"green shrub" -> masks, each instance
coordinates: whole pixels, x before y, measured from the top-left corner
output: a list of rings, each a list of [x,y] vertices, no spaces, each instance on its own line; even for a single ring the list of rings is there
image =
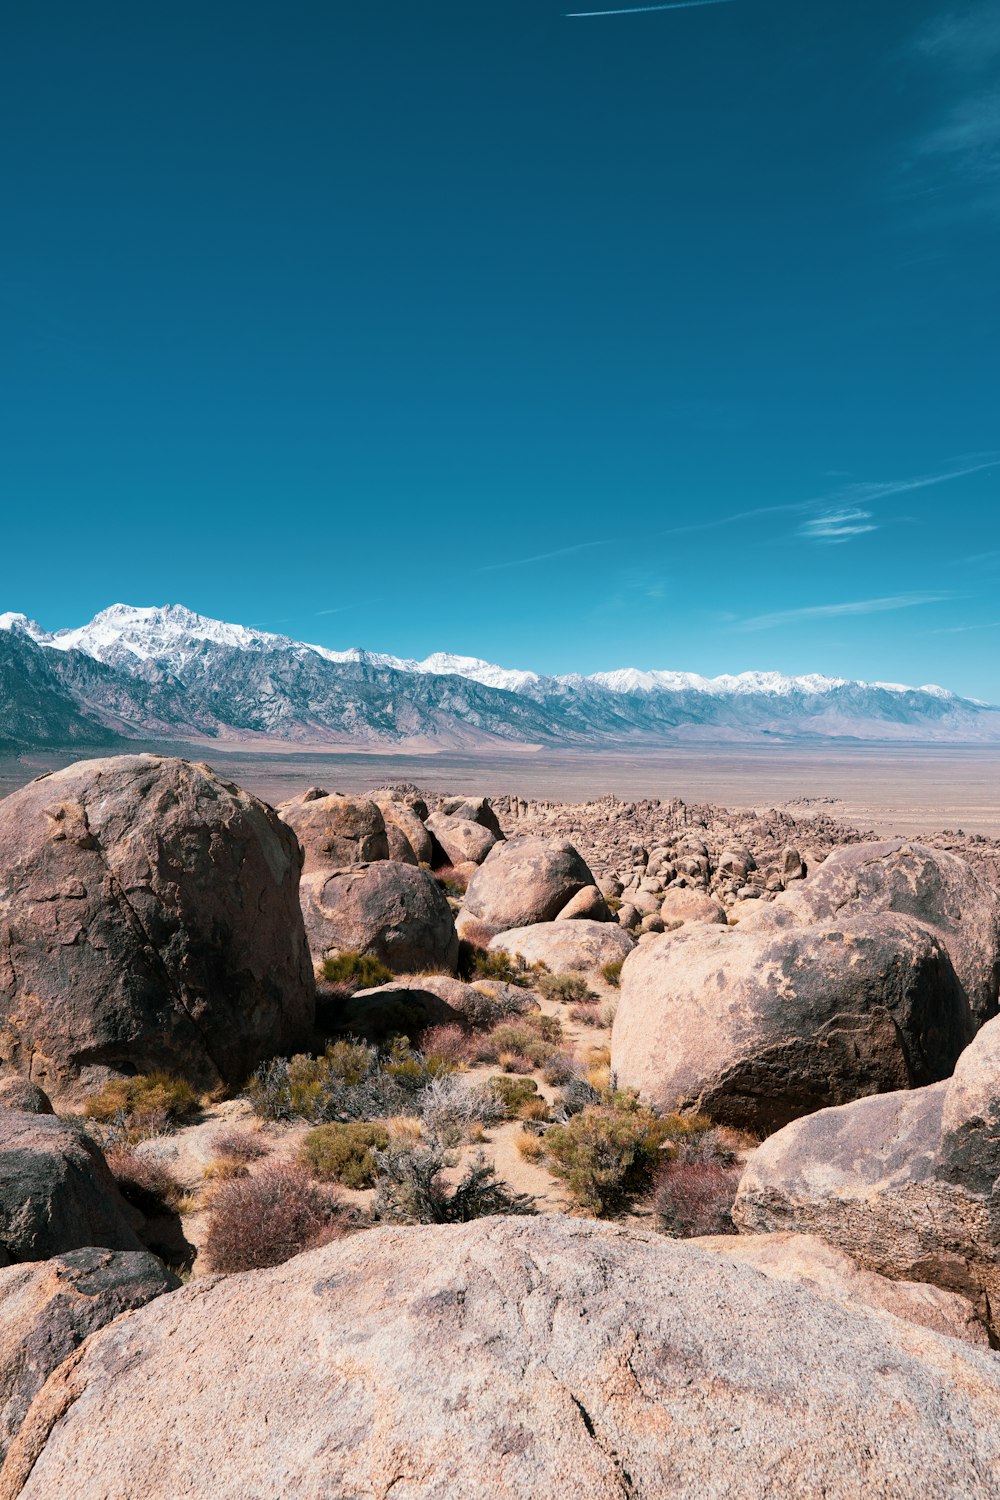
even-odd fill
[[[101,1090],[85,1102],[84,1115],[100,1122],[123,1121],[130,1132],[152,1132],[172,1127],[197,1113],[199,1106],[197,1095],[187,1081],[163,1072],[157,1072],[128,1078],[110,1080]]]
[[[458,967],[460,976],[467,981],[484,980],[495,980],[523,987],[531,986],[537,973],[541,972],[544,966],[538,965],[529,966],[520,955],[512,955],[505,950],[488,950],[464,939],[460,944]]]
[[[342,988],[347,992],[375,987],[389,982],[395,977],[392,971],[374,956],[348,951],[324,960],[321,971],[322,980],[326,983]]]
[[[496,1061],[503,1055],[525,1058],[532,1067],[542,1068],[555,1053],[557,1042],[561,1039],[562,1029],[558,1018],[537,1015],[520,1017],[517,1021],[503,1023],[495,1027],[477,1043],[477,1056],[486,1061]]]
[[[561,1125],[553,1126],[544,1136],[546,1153],[551,1172],[564,1180],[576,1204],[599,1217],[625,1206],[634,1194],[648,1189],[658,1168],[676,1151],[675,1142],[710,1125],[700,1117],[685,1118],[676,1114],[662,1118],[643,1106],[632,1092],[618,1091],[607,1093],[598,1104],[588,1105]]]
[[[514,1119],[522,1116],[522,1111],[528,1103],[538,1097],[538,1087],[536,1081],[530,1078],[495,1075],[488,1080],[488,1085],[498,1100],[507,1119]]]
[[[406,1038],[397,1038],[386,1054],[365,1043],[343,1040],[332,1043],[320,1057],[300,1053],[289,1060],[277,1058],[259,1068],[244,1091],[257,1115],[270,1120],[306,1119],[317,1125],[328,1121],[371,1119],[410,1112],[417,1096],[433,1079],[454,1071],[452,1061],[442,1056],[426,1058],[411,1049]]]
[[[313,1176],[323,1181],[333,1181],[354,1189],[370,1188],[375,1181],[376,1167],[374,1151],[388,1148],[390,1138],[388,1129],[380,1122],[359,1122],[329,1123],[312,1130],[305,1138],[300,1149],[300,1160]]]
[[[565,973],[543,974],[534,983],[534,988],[546,1000],[565,1004],[582,1003],[592,1000],[596,997],[580,973]]]
[[[455,1160],[439,1146],[410,1146],[394,1144],[377,1156],[378,1172],[376,1196],[372,1212],[376,1221],[404,1224],[434,1224],[467,1222],[485,1216],[535,1214],[535,1201],[527,1195],[516,1193],[497,1177],[496,1172],[481,1153],[472,1161],[457,1186],[450,1191],[442,1173]]]
[[[608,985],[614,988],[619,988],[620,984],[620,978],[624,960],[615,960],[604,964],[600,971],[603,978]]]

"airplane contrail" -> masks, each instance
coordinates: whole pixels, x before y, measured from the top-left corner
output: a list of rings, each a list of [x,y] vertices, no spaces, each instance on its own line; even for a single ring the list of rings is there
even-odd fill
[[[609,10],[586,12],[566,13],[566,18],[581,18],[640,13],[655,11],[663,11],[686,8],[699,8],[703,6],[724,3],[731,3],[731,0],[670,0],[670,3],[647,5]]]

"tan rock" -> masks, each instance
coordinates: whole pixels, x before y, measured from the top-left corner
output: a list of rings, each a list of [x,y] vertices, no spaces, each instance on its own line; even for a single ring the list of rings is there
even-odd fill
[[[275,1270],[197,1283],[115,1321],[52,1375],[33,1403],[0,1481],[3,1500],[136,1500],[252,1500],[398,1494],[412,1500],[531,1500],[564,1493],[585,1500],[660,1500],[669,1494],[712,1500],[760,1500],[766,1495],[851,1500],[865,1494],[903,1500],[993,1500],[1000,1457],[1000,1367],[992,1354],[877,1312],[860,1309],[651,1233],[553,1216],[420,1229],[377,1229],[294,1259]]]
[[[615,923],[580,920],[571,922],[558,921],[536,924],[499,933],[490,943],[490,949],[506,951],[520,956],[529,964],[543,961],[552,972],[597,970],[604,964],[623,960],[636,946],[626,930]]]
[[[477,866],[481,864],[494,846],[499,842],[497,835],[491,830],[468,818],[435,813],[428,818],[426,828],[441,847],[449,863],[455,865],[470,862]]]
[[[279,805],[276,812],[294,831],[304,851],[304,871],[308,873],[389,858],[389,846],[382,812],[373,800],[328,793],[318,788],[312,788],[301,796]]]
[[[569,840],[526,835],[496,844],[468,887],[463,904],[463,915],[494,932],[554,920],[578,891],[595,884],[593,874]]]
[[[307,935],[316,962],[340,952],[358,952],[375,956],[397,973],[430,969],[453,970],[457,961],[458,941],[452,914],[445,897],[429,872],[396,862],[382,861],[369,865],[361,864],[326,873],[320,872],[304,875],[300,888]]]
[[[558,914],[557,920],[587,920],[601,922],[610,922],[614,920],[613,914],[607,904],[603,895],[596,885],[584,888],[576,894]]]
[[[727,925],[728,918],[725,909],[719,901],[703,892],[687,889],[674,888],[665,892],[659,910],[664,920]]]

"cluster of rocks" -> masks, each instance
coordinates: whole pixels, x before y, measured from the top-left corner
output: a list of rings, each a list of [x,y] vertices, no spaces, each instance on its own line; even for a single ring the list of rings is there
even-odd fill
[[[987,850],[974,864],[940,841],[864,840],[827,822],[607,800],[578,809],[506,799],[426,798],[408,785],[353,799],[314,789],[274,810],[200,766],[156,756],[127,756],[70,767],[0,801],[0,1499],[350,1494],[533,1496],[571,1487],[581,1497],[816,1495],[995,1496],[1000,1454],[1000,1276],[1000,904]],[[166,1069],[206,1088],[238,1088],[259,1060],[308,1046],[316,1024],[315,964],[349,950],[377,957],[395,972],[393,983],[337,999],[339,1028],[372,1036],[398,1016],[461,1021],[484,996],[454,974],[461,939],[561,971],[623,963],[611,1058],[616,1080],[662,1110],[695,1109],[767,1139],[749,1155],[732,1215],[741,1236],[679,1244],[639,1228],[551,1216],[365,1232],[264,1271],[181,1286],[152,1251],[159,1230],[121,1196],[99,1145],[63,1111],[109,1077]]]

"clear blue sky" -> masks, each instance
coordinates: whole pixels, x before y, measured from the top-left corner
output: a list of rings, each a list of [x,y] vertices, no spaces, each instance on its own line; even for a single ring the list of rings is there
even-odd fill
[[[566,0],[208,0],[151,4],[34,0],[9,11],[0,63],[0,157],[5,187],[0,263],[0,609],[24,610],[49,627],[79,623],[109,602],[173,603],[325,643],[418,655],[444,648],[553,672],[656,665],[715,672],[756,667],[929,682],[1000,701],[1000,340],[1000,13],[995,5],[893,0],[746,0],[640,14],[568,20]]]

